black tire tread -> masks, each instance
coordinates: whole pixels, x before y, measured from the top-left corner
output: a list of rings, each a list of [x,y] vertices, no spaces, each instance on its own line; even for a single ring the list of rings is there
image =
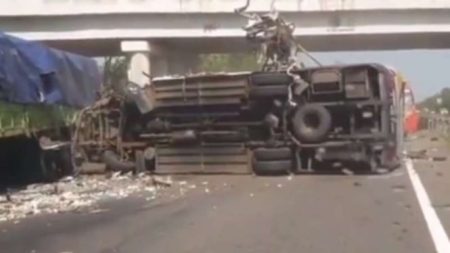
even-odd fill
[[[283,148],[263,148],[255,149],[253,152],[256,161],[268,161],[287,160],[291,160],[292,158],[292,153],[290,148],[286,147],[281,147]]]
[[[332,120],[331,115],[327,109],[324,106],[316,104],[306,104],[299,108],[295,114],[293,118],[293,130],[295,135],[300,141],[313,143],[322,141],[330,129],[332,125]],[[320,120],[319,126],[311,130],[311,128],[306,126],[304,120],[305,114],[315,112]]]
[[[254,166],[254,172],[259,175],[263,175],[282,174],[287,174],[292,169],[293,165],[292,161],[288,160],[283,160],[285,161],[254,161],[253,168]]]

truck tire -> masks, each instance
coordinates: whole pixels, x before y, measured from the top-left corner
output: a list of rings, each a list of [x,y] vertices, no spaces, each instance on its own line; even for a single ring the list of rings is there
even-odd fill
[[[255,149],[253,152],[254,156],[257,161],[268,161],[291,160],[292,158],[292,153],[289,147],[283,147],[281,148],[263,148]]]
[[[113,171],[130,171],[134,169],[135,167],[135,163],[131,162],[124,161],[120,161],[119,157],[113,151],[109,150],[108,150],[103,153],[102,159],[105,164],[106,164],[107,168]]]
[[[256,86],[275,85],[288,85],[292,82],[292,78],[288,75],[285,73],[265,73],[261,72],[263,73],[256,73],[251,76],[251,83]]]
[[[307,104],[300,107],[295,113],[292,120],[293,131],[295,135],[300,141],[307,142],[319,142],[324,139],[331,128],[332,124],[331,116],[328,110],[324,106],[315,104]]]
[[[289,160],[277,161],[257,161],[255,160],[253,165],[254,171],[257,175],[281,175],[288,174],[290,170],[291,171],[293,163]]]
[[[43,181],[48,182],[54,181],[60,178],[73,172],[72,159],[70,149],[66,147],[58,150],[40,150],[40,158],[41,176]]]

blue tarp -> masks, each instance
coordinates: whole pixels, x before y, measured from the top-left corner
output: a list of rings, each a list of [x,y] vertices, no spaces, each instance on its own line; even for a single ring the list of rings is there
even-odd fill
[[[41,103],[46,104],[57,104],[80,108],[90,105],[95,101],[100,87],[101,80],[99,70],[96,61],[90,58],[50,48],[36,42],[28,41],[4,34],[0,32],[0,100],[16,103],[31,104]]]

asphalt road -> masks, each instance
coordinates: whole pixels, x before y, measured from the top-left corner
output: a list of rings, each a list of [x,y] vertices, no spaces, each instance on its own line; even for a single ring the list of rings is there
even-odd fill
[[[156,200],[146,201],[141,196],[104,204],[103,209],[97,213],[72,213],[31,218],[17,224],[7,223],[0,225],[0,252],[11,253],[20,252],[51,253],[68,252],[111,253],[204,252],[260,252],[350,253],[354,252],[375,253],[384,252],[407,253],[422,253],[435,252],[435,247],[406,168],[402,168],[390,174],[378,176],[364,175],[303,175],[290,177],[215,176],[209,177],[201,176],[188,180],[197,187],[182,195],[178,189],[169,190]],[[449,188],[447,171],[450,167],[445,163],[434,163],[433,167],[436,171],[429,172],[430,166],[417,162],[415,166],[445,228],[450,232]]]
[[[378,177],[362,176],[298,176],[289,181],[287,177],[275,178],[233,177],[207,178],[208,186],[200,185],[184,197],[163,202],[149,203],[136,198],[105,205],[105,212],[90,214],[70,214],[36,218],[3,227],[4,231],[0,235],[0,244],[3,252],[102,252],[289,252],[366,252],[403,252],[414,253],[433,252],[432,242],[405,171],[401,170],[387,176]]]

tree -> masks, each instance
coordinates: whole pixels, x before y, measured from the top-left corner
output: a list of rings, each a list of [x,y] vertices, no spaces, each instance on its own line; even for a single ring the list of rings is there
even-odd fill
[[[120,88],[120,87],[127,79],[127,77],[128,61],[126,57],[107,57],[105,60],[103,68],[103,84],[105,87],[112,87],[113,89]]]
[[[450,88],[443,88],[439,93],[427,98],[419,104],[419,108],[424,109],[426,108],[433,111],[438,111],[442,108],[444,108],[448,110],[450,110]],[[438,101],[438,98],[440,98],[442,102],[439,105]]]

